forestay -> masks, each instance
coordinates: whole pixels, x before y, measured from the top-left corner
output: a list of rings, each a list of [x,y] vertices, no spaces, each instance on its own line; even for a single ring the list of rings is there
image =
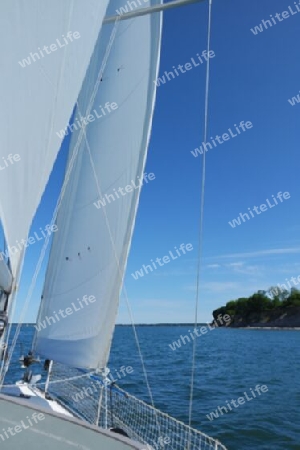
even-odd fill
[[[150,133],[155,97],[155,80],[157,76],[161,34],[161,14],[151,14],[146,16],[103,26],[79,99],[73,125],[79,122],[80,112],[83,118],[90,114],[95,118],[87,125],[71,175],[57,219],[58,230],[54,237],[37,326],[41,329],[37,334],[36,351],[49,358],[74,367],[91,368],[101,368],[106,365],[118,306],[118,302],[132,234],[139,196],[139,188],[128,192],[124,191],[126,186],[142,178]],[[69,157],[69,164],[76,149],[76,144],[82,133],[79,127],[73,131]],[[100,72],[101,79],[98,91],[92,105],[88,105]],[[124,0],[110,3],[109,15],[125,4]],[[99,71],[110,42],[111,47],[107,63],[103,74]],[[109,110],[103,110],[107,102],[117,104]],[[95,206],[100,197],[102,203]],[[95,297],[95,301],[83,301]],[[124,189],[122,195],[118,188]]]
[[[19,250],[26,240],[32,220],[46,185],[62,140],[56,133],[68,124],[86,72],[99,32],[106,9],[108,0],[87,0],[83,1],[63,0],[32,0],[28,2],[21,0],[2,0],[0,6],[0,39],[5,47],[2,52],[0,96],[1,100],[0,117],[0,190],[2,194],[0,201],[0,213],[10,257],[13,275],[17,272],[18,263],[22,254]]]

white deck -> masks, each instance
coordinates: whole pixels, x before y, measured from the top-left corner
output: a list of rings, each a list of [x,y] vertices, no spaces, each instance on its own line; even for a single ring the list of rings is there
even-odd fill
[[[34,407],[40,407],[50,412],[54,412],[58,413],[63,414],[69,417],[73,417],[71,413],[54,400],[49,400],[45,398],[45,394],[37,388],[26,383],[19,382],[15,385],[9,386],[4,386],[1,392],[2,394],[10,396],[19,398],[20,396],[24,398],[24,396],[31,397],[28,399],[26,399],[29,404]]]
[[[37,389],[24,385],[3,388],[7,395],[0,394],[0,448],[7,450],[85,450],[115,450],[146,449],[143,445],[122,436],[89,424],[75,418],[55,401],[47,400]],[[30,399],[13,396],[21,394],[30,395]]]

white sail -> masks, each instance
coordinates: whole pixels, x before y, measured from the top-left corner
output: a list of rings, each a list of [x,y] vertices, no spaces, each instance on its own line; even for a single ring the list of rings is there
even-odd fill
[[[106,9],[108,0],[87,0],[81,1],[63,0],[2,0],[0,6],[0,39],[4,46],[1,55],[1,76],[0,95],[2,107],[0,111],[0,190],[2,194],[0,201],[0,215],[3,226],[14,276],[16,273],[20,257],[28,235],[28,231],[47,182],[62,141],[57,132],[66,127],[70,118],[84,78],[99,32]]]
[[[75,367],[90,368],[102,368],[106,365],[113,332],[120,294],[135,218],[140,190],[133,187],[143,175],[153,113],[156,87],[154,81],[157,77],[161,34],[161,14],[152,14],[118,23],[114,40],[110,40],[113,25],[104,25],[79,98],[74,124],[80,113],[86,118],[89,113],[95,119],[86,126],[86,138],[82,142],[63,200],[57,221],[58,231],[54,237],[37,326],[36,351],[46,357]],[[88,107],[109,40],[112,45],[107,63],[92,108]],[[72,156],[81,129],[73,131],[69,160]],[[118,104],[114,109],[104,115],[102,110],[107,102]],[[95,205],[99,199],[98,181],[103,203],[98,209]],[[124,0],[112,3],[115,8],[122,7]],[[110,13],[116,13],[110,5]]]

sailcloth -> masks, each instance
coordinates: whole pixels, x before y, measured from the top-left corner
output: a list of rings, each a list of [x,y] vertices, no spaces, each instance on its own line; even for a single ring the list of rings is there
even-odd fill
[[[79,116],[86,117],[90,114],[95,118],[85,128],[86,138],[82,138],[77,157],[63,199],[57,219],[58,230],[54,236],[39,315],[37,321],[36,351],[46,357],[74,367],[89,368],[102,368],[106,366],[117,312],[118,304],[136,213],[140,190],[134,187],[143,175],[155,100],[155,80],[157,76],[161,35],[161,14],[153,14],[103,26],[79,99],[73,125],[79,122]],[[69,158],[70,163],[82,132],[79,127],[73,130]],[[108,48],[109,56],[92,106],[90,102]],[[110,14],[116,14],[116,9],[124,4],[122,0],[110,4]],[[103,114],[102,108],[109,103],[117,104],[117,108]]]
[[[0,96],[1,100],[0,119],[0,216],[6,238],[13,275],[15,275],[22,254],[20,250],[26,241],[32,220],[40,201],[62,141],[63,136],[58,136],[57,132],[67,126],[80,91],[107,7],[108,0],[86,0],[82,1],[64,0],[2,0],[0,6],[0,39],[4,46],[1,55],[1,73]]]

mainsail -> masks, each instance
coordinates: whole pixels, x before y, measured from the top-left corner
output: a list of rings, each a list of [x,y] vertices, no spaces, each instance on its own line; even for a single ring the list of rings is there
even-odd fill
[[[34,0],[27,2],[23,0],[2,0],[0,7],[0,39],[6,45],[1,57],[1,71],[2,81],[0,87],[1,104],[7,106],[0,109],[0,190],[2,194],[0,201],[0,216],[3,226],[13,275],[15,276],[23,253],[20,249],[25,246],[32,219],[39,204],[62,141],[56,132],[67,126],[83,82],[107,7],[108,0],[87,0],[83,1],[63,0],[40,1]]]
[[[119,298],[135,219],[140,189],[134,187],[143,176],[154,106],[161,36],[161,14],[159,13],[104,26],[99,37],[78,101],[74,119],[68,130],[72,135],[70,147],[68,167],[74,163],[57,218],[58,229],[53,240],[40,310],[37,323],[36,351],[46,357],[74,367],[87,368],[102,368],[106,366],[118,305]],[[113,13],[123,5],[123,0],[111,3],[109,10]],[[90,120],[83,133],[80,123],[89,116]],[[93,97],[95,85],[98,91]],[[105,62],[105,71],[101,71]],[[110,105],[110,112],[105,105]]]

